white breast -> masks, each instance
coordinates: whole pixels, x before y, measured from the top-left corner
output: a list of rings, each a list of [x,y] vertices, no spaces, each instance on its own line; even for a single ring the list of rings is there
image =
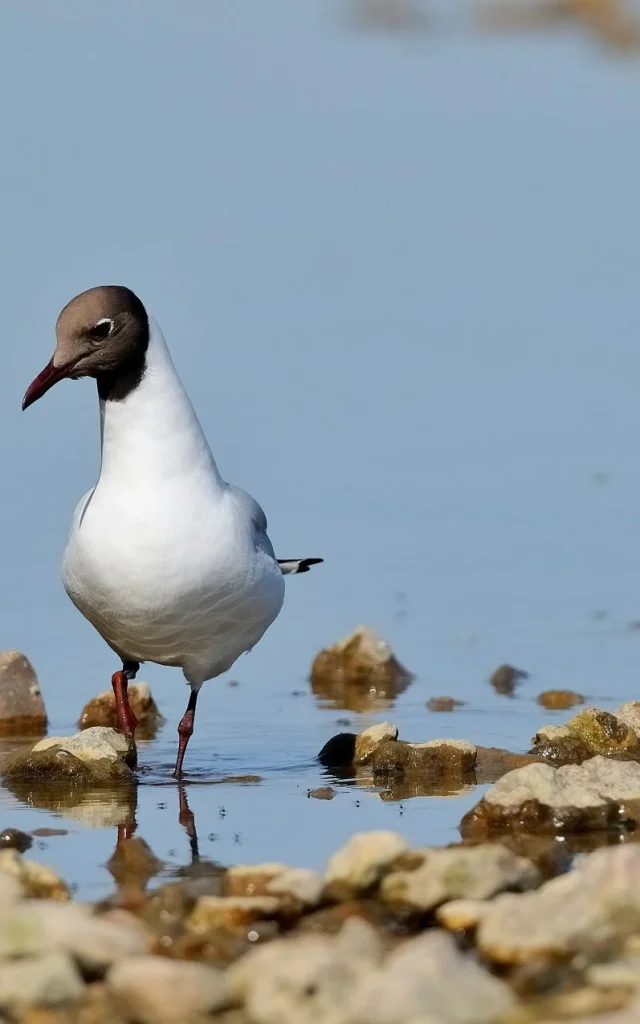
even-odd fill
[[[266,533],[257,528],[248,503],[222,481],[192,406],[174,370],[159,327],[152,322],[146,372],[139,386],[122,401],[101,403],[102,437],[102,465],[98,485],[78,504],[63,564],[64,585],[75,604],[123,659],[181,666],[190,682],[201,682],[220,673],[257,642],[280,611],[284,594],[284,581]]]

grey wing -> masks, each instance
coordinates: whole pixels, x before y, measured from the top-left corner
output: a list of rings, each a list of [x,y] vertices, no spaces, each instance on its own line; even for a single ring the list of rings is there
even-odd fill
[[[232,494],[237,505],[242,509],[244,513],[252,522],[256,547],[260,548],[268,553],[275,559],[275,553],[267,533],[267,519],[263,509],[255,499],[244,490],[234,485],[228,484],[229,490]]]

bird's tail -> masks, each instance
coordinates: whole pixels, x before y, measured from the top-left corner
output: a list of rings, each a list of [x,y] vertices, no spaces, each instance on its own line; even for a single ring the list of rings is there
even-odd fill
[[[322,563],[324,560],[320,558],[306,558],[302,559],[295,559],[277,560],[283,575],[304,573],[308,571],[312,565]]]

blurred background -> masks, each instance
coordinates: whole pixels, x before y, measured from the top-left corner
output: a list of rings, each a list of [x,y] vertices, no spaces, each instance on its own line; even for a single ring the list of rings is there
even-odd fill
[[[637,8],[610,0],[524,0],[446,3],[408,0],[214,2],[210,0],[40,3],[0,7],[2,343],[0,439],[3,497],[0,507],[0,647],[23,649],[37,668],[54,727],[69,729],[87,698],[107,686],[115,666],[109,649],[70,604],[59,581],[59,563],[74,505],[98,477],[99,443],[96,394],[91,382],[63,383],[23,416],[19,405],[27,384],[51,356],[56,314],[74,294],[95,284],[124,283],[136,291],[160,322],[224,476],[253,493],[265,508],[279,557],[324,556],[326,564],[289,584],[285,610],[259,646],[231,670],[241,687],[211,682],[203,695],[190,755],[202,767],[212,751],[246,773],[307,763],[336,727],[336,708],[321,709],[308,690],[307,671],[316,652],[364,621],[385,636],[417,679],[387,716],[400,723],[404,738],[427,739],[443,733],[523,749],[542,713],[530,700],[545,687],[573,687],[597,703],[634,698],[640,691],[640,406],[639,284],[640,62]],[[187,699],[180,674],[150,666],[143,671],[170,723],[159,762],[173,758],[176,723]],[[503,660],[532,673],[520,699],[509,702],[486,686],[487,676]],[[428,717],[425,699],[447,693],[468,702],[455,716]]]

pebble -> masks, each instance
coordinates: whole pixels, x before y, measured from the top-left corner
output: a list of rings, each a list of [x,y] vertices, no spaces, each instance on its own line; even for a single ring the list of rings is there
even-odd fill
[[[271,883],[289,869],[284,864],[276,863],[267,863],[256,865],[237,865],[228,869],[224,876],[223,885],[223,895],[228,896],[250,897],[267,894]]]
[[[251,925],[258,921],[271,918],[277,915],[280,908],[280,902],[275,896],[257,896],[253,897],[231,896],[202,896],[185,922],[186,930],[199,936],[223,927],[232,931],[244,932]]]
[[[319,787],[308,791],[308,797],[318,800],[325,801],[330,801],[335,797],[336,791],[333,787],[329,786]]]
[[[155,956],[134,956],[120,961],[109,970],[106,980],[107,989],[130,1020],[143,1024],[184,1024],[222,1008],[227,1002],[225,978],[222,971],[200,963],[173,960]]]
[[[17,829],[10,828],[3,830],[0,834],[0,849],[7,849],[11,848],[16,850],[21,853],[25,852],[33,843],[32,837],[28,834]]]
[[[267,884],[266,893],[278,897],[287,897],[299,903],[304,908],[314,908],[320,904],[324,887],[324,880],[320,874],[310,869],[304,868],[288,868],[276,876]]]
[[[42,864],[23,858],[15,849],[0,850],[0,875],[7,875],[15,879],[21,885],[24,895],[31,897],[58,900],[68,900],[70,896],[69,890],[65,882],[50,868]]]
[[[45,954],[3,961],[0,965],[0,1009],[14,1013],[31,1006],[55,1008],[79,1002],[83,997],[86,988],[76,967],[68,955],[60,951],[52,951]]]
[[[452,712],[457,707],[463,706],[467,703],[449,696],[441,696],[439,697],[433,697],[428,700],[425,705],[428,710],[435,713]]]
[[[548,690],[540,693],[536,699],[537,703],[549,710],[566,710],[585,702],[584,696],[571,690]]]

